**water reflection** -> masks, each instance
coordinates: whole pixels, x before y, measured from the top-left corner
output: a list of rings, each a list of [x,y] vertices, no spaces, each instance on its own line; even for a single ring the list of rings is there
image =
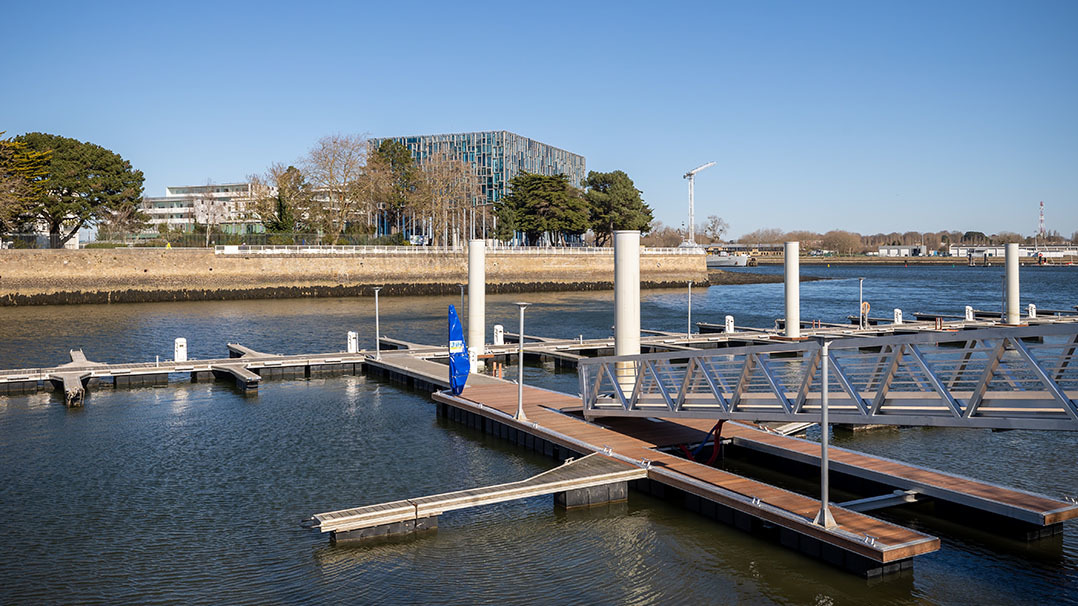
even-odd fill
[[[251,398],[222,383],[177,383],[165,388],[91,389],[85,410],[68,410],[53,391],[0,398],[0,519],[4,519],[4,541],[0,542],[0,602],[393,603],[559,602],[572,603],[1077,603],[1078,531],[1068,523],[1062,537],[1032,545],[1002,542],[896,509],[895,520],[943,536],[944,550],[918,559],[914,573],[870,583],[636,492],[627,505],[582,512],[558,512],[547,497],[446,515],[441,530],[409,540],[356,548],[327,547],[326,538],[299,530],[297,521],[315,512],[522,479],[555,464],[482,433],[437,418],[428,398],[373,379],[349,376],[310,380],[267,380]],[[223,356],[229,340],[275,354],[343,350],[347,330],[359,330],[364,347],[373,346],[373,302],[361,298],[0,309],[0,367],[33,367],[67,361],[67,348],[83,347],[92,360],[122,361],[171,357],[173,337],[186,336],[192,357]],[[839,445],[1055,496],[1073,494],[1078,478],[1073,436],[1047,433],[909,429],[870,435],[834,436]],[[985,309],[999,299],[997,270],[826,268],[804,266],[803,271],[844,279],[803,285],[803,317],[840,321],[848,312],[842,301],[856,300],[856,274],[867,273],[866,290],[875,308],[950,312],[968,303]],[[551,336],[609,337],[613,317],[611,293],[538,293],[529,314],[529,327]],[[769,325],[782,311],[781,285],[718,287],[694,294],[694,318],[720,322],[730,312],[743,324]],[[444,307],[460,299],[453,297],[381,299],[384,334],[415,341],[439,342],[445,333]],[[1066,307],[1078,300],[1075,274],[1023,270],[1024,297],[1043,307]],[[684,291],[644,291],[642,325],[663,330],[684,330]],[[576,394],[577,375],[528,366],[526,382]],[[490,295],[487,321],[513,327],[516,319],[515,295]]]

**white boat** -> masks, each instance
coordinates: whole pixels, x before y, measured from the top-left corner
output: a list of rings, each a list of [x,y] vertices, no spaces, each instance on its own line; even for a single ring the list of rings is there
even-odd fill
[[[740,253],[732,255],[726,252],[722,252],[717,254],[709,254],[706,261],[708,269],[727,267],[743,267],[747,266],[749,259],[748,255]]]

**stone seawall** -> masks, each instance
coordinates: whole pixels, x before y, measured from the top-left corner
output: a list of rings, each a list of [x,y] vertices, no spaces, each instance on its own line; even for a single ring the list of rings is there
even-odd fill
[[[58,304],[347,296],[371,295],[373,286],[384,286],[383,295],[459,294],[458,284],[467,282],[467,253],[429,254],[372,253],[356,254],[217,254],[211,249],[88,249],[80,250],[0,250],[0,305]],[[613,254],[521,253],[488,251],[486,261],[487,289],[490,293],[612,289]],[[704,255],[646,254],[641,256],[641,284],[647,288],[682,287],[689,280],[706,285],[707,273]]]

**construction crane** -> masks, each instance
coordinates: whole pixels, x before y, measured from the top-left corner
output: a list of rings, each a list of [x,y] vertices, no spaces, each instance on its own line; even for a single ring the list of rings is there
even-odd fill
[[[687,245],[691,246],[695,246],[694,231],[695,227],[694,218],[694,181],[695,175],[703,170],[715,165],[717,162],[708,162],[686,173],[683,177],[689,180],[689,221]]]

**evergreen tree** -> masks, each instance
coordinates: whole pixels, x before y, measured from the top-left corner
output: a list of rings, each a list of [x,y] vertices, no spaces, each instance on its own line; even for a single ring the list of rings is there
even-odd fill
[[[0,139],[0,232],[12,231],[27,220],[30,211],[43,194],[48,172],[51,151],[33,151],[23,142],[11,139]]]
[[[15,138],[29,150],[39,153],[51,152],[47,168],[47,175],[40,183],[40,190],[31,203],[27,215],[46,224],[50,235],[50,246],[60,248],[84,226],[107,220],[116,213],[137,207],[143,192],[143,173],[133,169],[130,163],[114,152],[97,145],[51,134],[31,133]]]
[[[604,246],[609,240],[614,230],[637,230],[646,233],[653,219],[651,209],[642,199],[640,190],[636,189],[632,180],[623,171],[618,170],[608,173],[590,171],[585,182],[587,189],[585,196],[588,204],[590,216],[590,226],[595,234],[597,246]]]
[[[562,174],[548,176],[522,172],[510,181],[511,191],[497,207],[500,226],[510,226],[513,231],[524,232],[527,244],[536,245],[544,234],[549,234],[553,244],[565,244],[566,236],[583,234],[589,227],[589,215],[588,206],[579,190],[570,184],[566,175]]]

